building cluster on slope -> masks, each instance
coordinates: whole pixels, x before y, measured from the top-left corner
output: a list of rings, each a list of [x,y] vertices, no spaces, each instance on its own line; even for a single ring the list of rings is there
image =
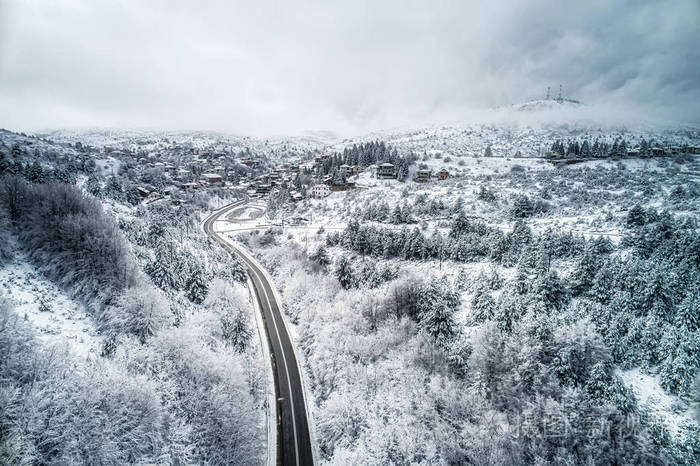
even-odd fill
[[[141,198],[152,198],[155,194],[168,196],[176,203],[183,203],[198,191],[215,188],[235,190],[252,198],[260,198],[287,188],[291,202],[299,202],[306,196],[322,198],[334,192],[357,189],[357,176],[368,170],[377,180],[393,180],[398,178],[397,166],[387,161],[366,167],[344,164],[337,166],[328,175],[327,163],[331,155],[317,155],[312,159],[288,161],[275,165],[262,155],[247,151],[236,152],[227,147],[195,148],[178,145],[150,151],[135,151],[131,149],[113,149],[106,146],[102,150],[112,158],[134,161],[129,168],[148,176],[136,177],[145,180],[161,177],[160,190],[144,181],[135,188]],[[445,167],[435,172],[423,164],[414,171],[412,181],[420,183],[446,180],[454,176]],[[700,154],[700,147],[687,146],[649,147],[645,149],[645,155],[660,156],[679,154]],[[562,159],[554,152],[547,159],[556,165],[585,161],[580,158]],[[626,156],[633,157],[641,156],[638,148],[625,151]]]

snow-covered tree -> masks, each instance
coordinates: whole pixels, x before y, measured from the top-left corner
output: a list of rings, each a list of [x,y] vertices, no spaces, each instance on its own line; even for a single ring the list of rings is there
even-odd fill
[[[469,278],[466,271],[464,267],[460,267],[459,271],[455,280],[455,286],[458,290],[462,291],[466,291],[469,286]]]
[[[146,265],[145,270],[155,285],[163,291],[175,290],[179,289],[180,285],[175,269],[178,264],[174,264],[174,252],[170,244],[164,241],[159,241],[156,245],[155,259]]]
[[[452,289],[448,282],[444,279],[433,279],[421,292],[418,301],[418,305],[419,323],[422,331],[428,334],[439,344],[446,347],[454,338],[458,333],[458,329],[454,316],[455,311],[460,304],[460,300],[459,293]]]
[[[185,294],[190,301],[196,304],[201,304],[205,299],[208,293],[209,283],[207,279],[206,274],[202,267],[195,264],[193,264],[188,277],[185,283]]]
[[[346,257],[341,255],[336,262],[335,271],[335,275],[339,282],[343,288],[347,289],[351,288],[354,284],[355,279],[352,271],[352,267],[349,261]]]
[[[485,282],[481,282],[477,287],[472,298],[471,307],[472,305],[472,311],[470,316],[472,321],[476,323],[481,323],[493,319],[496,309],[496,304]]]
[[[247,316],[240,310],[233,311],[229,310],[220,317],[221,322],[222,336],[227,345],[231,347],[238,353],[244,353],[252,336],[252,331],[249,325]]]
[[[325,247],[322,244],[309,258],[314,261],[318,263],[321,267],[325,269],[329,266],[331,262]]]
[[[118,298],[114,306],[108,307],[102,314],[100,319],[104,322],[103,326],[111,333],[129,333],[135,335],[141,343],[144,343],[166,325],[170,317],[169,304],[159,291],[150,286],[137,286],[126,290],[123,295]]]
[[[685,329],[676,329],[670,326],[661,344],[661,350],[666,356],[659,366],[659,374],[662,387],[674,394],[685,396],[689,394],[700,365],[700,331],[690,332]]]
[[[397,203],[394,208],[391,215],[391,222],[394,224],[399,224],[403,222],[403,213],[402,213],[400,205]]]
[[[674,320],[676,327],[680,329],[684,329],[690,332],[700,330],[700,299],[697,292],[693,292],[691,291],[676,309],[676,314]]]

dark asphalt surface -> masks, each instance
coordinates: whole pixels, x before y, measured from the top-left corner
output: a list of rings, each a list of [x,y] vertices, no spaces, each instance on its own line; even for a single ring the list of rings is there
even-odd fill
[[[223,208],[211,215],[204,223],[204,231],[231,254],[235,254],[246,264],[263,317],[272,360],[277,406],[277,464],[285,465],[313,465],[313,457],[301,377],[291,339],[284,324],[279,304],[275,298],[272,287],[258,266],[226,241],[212,229],[215,220],[243,204],[239,202]]]

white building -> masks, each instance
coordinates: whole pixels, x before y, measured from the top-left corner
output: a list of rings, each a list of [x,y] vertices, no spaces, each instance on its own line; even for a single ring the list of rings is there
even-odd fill
[[[328,185],[324,184],[317,184],[313,186],[312,191],[313,197],[317,198],[321,198],[326,197],[331,194],[330,193],[330,189]]]

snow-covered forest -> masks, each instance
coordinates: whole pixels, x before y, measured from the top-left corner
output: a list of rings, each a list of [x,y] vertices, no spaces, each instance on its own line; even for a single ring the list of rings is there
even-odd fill
[[[0,152],[0,273],[3,281],[0,296],[0,459],[3,464],[116,464],[139,463],[178,464],[252,464],[265,462],[265,372],[242,265],[206,241],[199,230],[200,210],[166,205],[134,207],[122,190],[109,191],[110,182],[100,177],[101,188],[113,197],[93,196],[86,181],[95,178],[95,152],[79,146],[70,148],[4,132]],[[77,335],[69,333],[75,322],[83,328]],[[121,187],[116,178],[110,184]]]
[[[300,216],[312,219],[310,223],[230,234],[257,255],[274,274],[305,358],[306,375],[314,397],[313,422],[323,461],[332,464],[612,464],[695,464],[699,455],[699,314],[698,157],[682,155],[676,157],[611,159],[558,168],[540,162],[504,158],[486,166],[483,158],[456,156],[464,169],[447,182],[374,181],[360,174],[356,180],[369,188],[337,193],[323,199],[288,205],[288,217]],[[428,152],[424,164],[440,163],[444,154]]]

